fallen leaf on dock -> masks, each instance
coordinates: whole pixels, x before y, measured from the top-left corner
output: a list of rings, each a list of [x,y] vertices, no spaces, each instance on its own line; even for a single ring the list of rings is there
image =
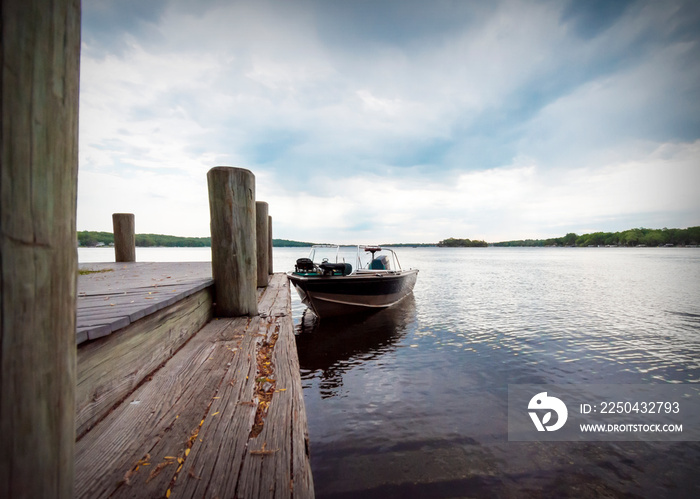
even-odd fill
[[[150,454],[147,453],[143,458],[138,461],[132,468],[125,473],[124,477],[124,481],[127,485],[131,485],[130,483],[130,479],[138,470],[142,466],[151,465],[148,461],[150,458]]]
[[[266,442],[264,442],[261,449],[259,450],[254,450],[250,451],[250,454],[257,455],[270,455],[278,451],[279,449],[270,450],[266,449]]]
[[[199,430],[199,428],[193,430],[189,439],[188,440],[187,444],[188,448],[191,448],[193,446],[194,442],[197,438]],[[199,440],[202,441],[202,439]]]
[[[150,476],[146,479],[146,483],[147,483],[158,475],[162,470],[162,469],[171,464],[175,464],[175,461],[170,460],[172,461],[166,461],[158,464],[149,475]]]

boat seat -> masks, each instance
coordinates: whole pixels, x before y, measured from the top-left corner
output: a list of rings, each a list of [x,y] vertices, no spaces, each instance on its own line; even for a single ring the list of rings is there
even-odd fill
[[[332,275],[335,272],[340,272],[344,276],[350,274],[352,271],[352,265],[348,263],[329,263],[325,262],[327,263],[322,263],[318,266],[324,271],[324,274]]]
[[[385,254],[380,256],[372,260],[369,267],[370,270],[388,270],[388,260]]]

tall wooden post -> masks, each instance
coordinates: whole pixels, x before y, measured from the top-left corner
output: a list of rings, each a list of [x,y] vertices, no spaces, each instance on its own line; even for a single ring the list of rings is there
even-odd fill
[[[80,0],[2,0],[0,8],[0,72],[1,95],[0,107],[0,498],[72,498],[75,434],[76,333],[75,325],[77,266],[77,238],[75,225],[78,165],[78,98],[80,43]]]
[[[269,278],[268,269],[269,246],[268,233],[268,202],[257,201],[256,204],[256,234],[257,256],[257,287],[267,287]]]
[[[268,218],[268,242],[269,242],[268,246],[269,250],[268,259],[268,272],[271,276],[273,273],[273,249],[272,226],[272,218],[270,215]]]
[[[126,213],[116,213],[112,215],[113,221],[114,244],[115,250],[115,262],[135,262],[135,218],[134,214]]]
[[[227,317],[257,314],[257,266],[255,224],[255,176],[247,169],[218,166],[211,169],[207,174],[209,195],[211,226],[212,272],[215,283],[216,312],[218,316]]]

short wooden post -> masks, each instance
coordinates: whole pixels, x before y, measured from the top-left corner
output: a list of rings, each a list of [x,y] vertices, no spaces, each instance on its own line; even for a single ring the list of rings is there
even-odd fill
[[[269,250],[268,229],[268,202],[256,201],[256,234],[257,256],[257,287],[267,287],[269,278],[268,267]]]
[[[80,2],[76,0],[2,0],[0,15],[1,100],[0,105],[0,255],[0,413],[0,498],[72,498],[74,478],[76,354],[75,320],[77,271],[76,203],[78,166],[78,96],[80,49]]]
[[[268,245],[269,249],[268,262],[268,272],[271,276],[273,273],[273,249],[272,226],[272,218],[270,215],[268,218],[268,239],[269,243]]]
[[[116,213],[112,215],[113,221],[114,242],[115,252],[115,262],[135,262],[135,218],[134,214],[126,213]]]
[[[255,224],[255,176],[247,169],[218,166],[211,169],[207,174],[209,194],[211,229],[212,273],[215,283],[216,314],[221,317],[232,317],[244,315],[257,315],[257,266]]]

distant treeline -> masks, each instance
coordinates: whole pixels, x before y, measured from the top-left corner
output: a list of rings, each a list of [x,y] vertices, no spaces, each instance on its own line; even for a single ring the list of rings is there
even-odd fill
[[[113,244],[114,239],[113,237],[113,233],[102,232],[88,231],[77,231],[78,242],[79,246],[83,246],[92,247],[96,246],[101,243],[101,244],[106,245]]]
[[[135,244],[139,247],[211,247],[211,237],[185,237],[156,234],[135,234]],[[114,243],[113,233],[107,232],[85,231],[80,231],[77,233],[79,246],[90,247],[94,247],[100,245],[110,245]],[[299,247],[310,246],[314,243],[300,242],[273,238],[273,247]]]
[[[438,245],[435,243],[386,243],[378,245],[381,247],[434,247]]]
[[[294,241],[282,239],[277,239],[273,238],[273,247],[309,247],[316,243]]]
[[[158,234],[135,234],[135,241],[137,247],[204,247],[211,246],[211,241],[209,237],[183,237]],[[93,247],[101,244],[106,245],[110,245],[114,243],[113,233],[107,232],[85,231],[80,231],[77,233],[79,246]]]
[[[670,244],[675,246],[696,245],[700,243],[700,226],[683,229],[670,229],[666,228],[660,229],[637,228],[619,232],[597,232],[589,234],[578,235],[574,233],[569,233],[562,237],[547,239],[529,239],[494,243],[493,246],[526,246],[533,247],[556,246],[576,246],[580,247],[595,246],[624,246],[628,247],[639,246],[659,246]]]
[[[452,238],[448,238],[437,243],[437,247],[484,247],[489,246],[487,242],[480,240],[460,239]]]
[[[548,246],[659,246],[668,244],[679,246],[700,244],[700,226],[683,229],[659,229],[637,228],[619,232],[599,232],[580,235],[569,233],[560,238],[518,240],[493,243],[493,246],[543,247]],[[155,234],[136,234],[136,247],[211,247],[211,237],[184,237]],[[382,245],[397,247],[485,247],[490,245],[482,240],[449,238],[436,243],[396,243]],[[114,241],[113,234],[108,232],[78,231],[78,242],[80,246],[91,247],[102,245],[111,245]],[[279,239],[273,239],[273,247],[309,247],[316,243]]]

